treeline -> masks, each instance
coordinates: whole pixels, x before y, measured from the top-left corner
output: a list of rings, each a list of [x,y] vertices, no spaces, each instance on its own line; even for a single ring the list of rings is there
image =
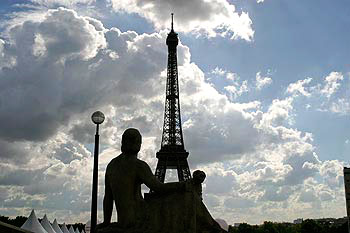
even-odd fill
[[[242,223],[237,227],[229,226],[228,233],[348,233],[348,226],[346,222],[339,226],[332,224],[322,224],[318,223],[314,220],[308,219],[299,224],[285,223],[281,223],[265,222],[261,225],[250,225],[246,223]]]
[[[17,216],[17,217],[13,219],[5,216],[1,216],[0,214],[0,221],[6,223],[7,223],[14,226],[20,227],[24,224],[27,219],[27,217],[21,216]],[[72,225],[75,230],[78,226],[78,228],[80,232],[84,229],[85,231],[85,224],[80,223],[76,223],[74,224],[66,224],[67,228],[68,228]],[[39,218],[40,223],[42,219]],[[61,227],[61,224],[58,225]]]

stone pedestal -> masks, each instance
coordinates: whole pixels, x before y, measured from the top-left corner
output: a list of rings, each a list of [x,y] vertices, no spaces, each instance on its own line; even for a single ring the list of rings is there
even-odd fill
[[[148,215],[150,229],[152,229],[152,233],[161,233],[165,232],[170,233],[192,233],[196,232],[196,206],[198,202],[198,197],[192,192],[186,192],[184,193],[176,193],[164,196],[157,196],[146,198],[148,209]]]
[[[192,191],[185,192],[164,195],[150,194],[145,195],[146,208],[145,212],[145,216],[142,223],[138,223],[131,229],[124,229],[119,226],[118,223],[113,223],[102,229],[98,229],[97,233],[174,233],[222,233],[227,232],[220,228],[219,224],[213,219],[197,193]]]

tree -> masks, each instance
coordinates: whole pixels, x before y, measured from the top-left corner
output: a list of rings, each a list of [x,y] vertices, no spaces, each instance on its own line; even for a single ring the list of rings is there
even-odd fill
[[[7,223],[14,226],[20,227],[24,224],[27,219],[27,217],[22,216],[18,216],[14,219],[8,218],[10,217],[0,216],[0,221],[5,222],[3,223]]]
[[[0,221],[5,223],[9,223],[10,219],[9,221],[9,217],[4,216],[0,216]]]
[[[246,223],[243,223],[239,225],[238,228],[238,233],[253,233],[255,232],[253,227],[250,225]]]
[[[308,220],[303,221],[301,225],[301,233],[320,233],[322,228],[322,227],[318,225],[315,221],[311,219],[306,219]]]
[[[267,233],[279,233],[276,228],[276,226],[277,224],[272,222],[266,221],[265,221],[261,228],[262,231],[260,232]]]

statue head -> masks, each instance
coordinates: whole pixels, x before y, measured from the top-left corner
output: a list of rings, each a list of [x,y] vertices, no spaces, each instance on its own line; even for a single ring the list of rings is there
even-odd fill
[[[122,136],[122,142],[121,151],[126,154],[137,154],[140,150],[142,141],[142,137],[140,133],[137,129],[133,128],[127,128],[129,129],[125,130]]]

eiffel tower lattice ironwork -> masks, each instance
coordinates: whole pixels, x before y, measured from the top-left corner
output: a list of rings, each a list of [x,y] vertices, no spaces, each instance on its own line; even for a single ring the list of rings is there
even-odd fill
[[[178,79],[177,58],[177,52],[178,38],[177,33],[174,32],[173,27],[173,13],[172,15],[171,30],[167,37],[166,42],[168,49],[168,62],[167,71],[166,94],[165,107],[163,131],[162,136],[161,149],[157,152],[156,156],[158,159],[155,175],[162,183],[164,183],[166,171],[168,169],[176,169],[178,174],[179,181],[184,181],[190,179],[191,175],[187,160],[189,153],[185,150],[184,146],[181,122]]]

